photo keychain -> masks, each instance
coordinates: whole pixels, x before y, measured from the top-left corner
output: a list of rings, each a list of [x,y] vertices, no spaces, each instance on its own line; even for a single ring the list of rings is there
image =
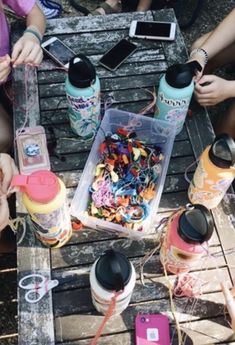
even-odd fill
[[[50,170],[50,162],[47,147],[46,137],[44,128],[41,126],[37,126],[33,127],[25,127],[16,131],[16,139],[19,167],[20,173],[27,175],[37,170]]]

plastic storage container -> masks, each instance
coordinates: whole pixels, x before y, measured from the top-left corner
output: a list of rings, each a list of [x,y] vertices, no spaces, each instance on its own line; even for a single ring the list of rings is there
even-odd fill
[[[174,141],[175,135],[175,126],[167,122],[152,118],[115,109],[110,109],[106,111],[92,147],[72,202],[70,211],[72,215],[76,217],[86,226],[99,230],[106,230],[114,232],[124,233],[131,237],[139,237],[147,234],[153,231],[154,219],[156,215],[162,192]],[[162,163],[161,170],[155,188],[157,192],[154,198],[150,203],[150,211],[148,217],[141,223],[141,227],[137,230],[133,230],[118,224],[97,218],[89,215],[87,211],[88,203],[90,199],[89,194],[89,188],[93,181],[97,164],[100,158],[99,151],[99,146],[105,139],[104,135],[115,134],[118,128],[124,128],[130,131],[135,131],[137,136],[136,139],[151,144],[156,144],[160,145],[164,156]]]

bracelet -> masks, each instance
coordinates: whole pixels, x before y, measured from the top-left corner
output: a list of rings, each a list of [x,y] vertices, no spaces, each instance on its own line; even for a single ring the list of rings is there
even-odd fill
[[[190,58],[194,56],[193,55],[197,54],[202,56],[204,59],[204,67],[208,62],[208,58],[209,60],[207,52],[202,48],[195,48],[190,54]]]
[[[29,33],[33,34],[38,40],[40,45],[42,41],[42,38],[40,34],[35,30],[31,28],[27,28],[24,32],[25,35],[25,33]]]

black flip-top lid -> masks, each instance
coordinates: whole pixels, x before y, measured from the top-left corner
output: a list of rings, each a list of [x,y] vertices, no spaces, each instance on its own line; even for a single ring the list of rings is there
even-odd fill
[[[194,244],[198,243],[202,243],[209,240],[211,237],[214,229],[213,220],[210,211],[204,206],[199,204],[195,204],[190,207],[185,211],[181,215],[179,219],[178,232],[180,236],[185,242]]]
[[[76,87],[82,88],[89,87],[95,81],[96,75],[95,69],[93,65],[89,59],[83,54],[78,54],[70,60],[69,64],[68,75],[69,80],[72,85]]]
[[[235,165],[235,143],[233,139],[233,138],[226,134],[222,134],[218,136],[217,135],[213,143],[210,148],[209,153],[209,157],[212,162],[212,163],[221,168],[229,168],[234,165]]]
[[[189,86],[192,81],[193,76],[196,74],[196,70],[200,71],[202,68],[200,64],[196,61],[191,61],[191,62],[183,64],[176,64],[172,65],[167,69],[165,77],[167,83],[171,86],[177,88],[183,88]]]
[[[115,251],[111,249],[104,252],[97,262],[95,269],[95,273],[97,281],[105,288],[108,290],[117,291],[123,290],[128,283],[130,279],[131,275],[131,265],[129,261],[122,253]]]

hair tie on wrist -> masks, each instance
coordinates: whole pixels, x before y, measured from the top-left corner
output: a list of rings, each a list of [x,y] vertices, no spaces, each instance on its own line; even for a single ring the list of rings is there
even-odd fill
[[[32,29],[28,28],[24,31],[24,35],[26,33],[30,33],[33,34],[38,40],[40,45],[42,41],[42,39],[38,32],[37,32]]]
[[[190,54],[190,58],[194,57],[192,56],[196,54],[197,54],[202,56],[204,59],[204,67],[208,62],[208,58],[209,60],[207,52],[202,48],[195,48]]]

